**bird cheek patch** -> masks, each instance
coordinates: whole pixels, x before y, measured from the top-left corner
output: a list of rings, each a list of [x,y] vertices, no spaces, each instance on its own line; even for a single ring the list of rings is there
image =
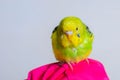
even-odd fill
[[[80,38],[80,34],[78,32],[77,37]]]

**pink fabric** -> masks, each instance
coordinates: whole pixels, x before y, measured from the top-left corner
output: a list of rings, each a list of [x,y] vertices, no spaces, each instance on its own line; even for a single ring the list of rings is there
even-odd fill
[[[27,80],[109,80],[109,79],[106,73],[102,64],[103,63],[101,63],[97,61],[92,59],[88,59],[89,63],[85,60],[82,61],[77,64],[71,65],[73,66],[73,70],[71,70],[71,68],[67,65],[69,64],[63,63],[58,62],[45,65],[32,70],[32,71],[29,72]]]

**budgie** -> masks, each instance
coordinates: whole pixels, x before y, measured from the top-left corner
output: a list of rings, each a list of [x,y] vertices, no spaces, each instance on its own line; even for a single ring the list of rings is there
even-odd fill
[[[92,45],[94,37],[93,33],[90,30],[81,20],[80,18],[73,16],[69,16],[64,18],[63,18],[60,22],[58,26],[56,27],[55,28],[52,33],[51,37],[52,41],[52,46],[54,54],[57,60],[61,62],[65,62],[69,64],[71,66],[72,63],[77,63],[81,61],[82,60],[86,60],[84,59],[88,60],[87,59],[90,54],[92,50]]]

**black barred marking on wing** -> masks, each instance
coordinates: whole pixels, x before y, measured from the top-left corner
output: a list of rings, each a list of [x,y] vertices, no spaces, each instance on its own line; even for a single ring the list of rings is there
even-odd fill
[[[52,32],[53,33],[57,30],[58,26],[56,26]]]
[[[92,37],[93,34],[90,30],[88,26],[86,26],[86,30],[90,33],[91,37]]]

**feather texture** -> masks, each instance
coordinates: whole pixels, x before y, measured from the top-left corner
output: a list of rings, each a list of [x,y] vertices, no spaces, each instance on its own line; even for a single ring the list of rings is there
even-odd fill
[[[91,52],[92,48],[93,38],[94,38],[93,34],[88,27],[89,26],[86,26],[79,18],[72,16],[68,16],[70,17],[65,17],[65,18],[61,20],[60,24],[54,29],[51,37],[52,41],[52,45],[54,54],[57,60],[61,61],[62,62],[66,62],[70,64],[71,63],[76,63],[82,60],[87,59]]]

